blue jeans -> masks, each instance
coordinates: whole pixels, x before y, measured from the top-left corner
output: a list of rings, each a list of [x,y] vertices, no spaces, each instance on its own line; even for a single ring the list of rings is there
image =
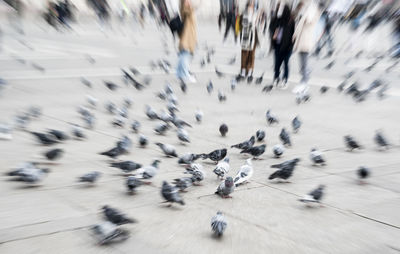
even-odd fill
[[[192,57],[192,54],[188,51],[184,50],[181,50],[179,53],[178,58],[179,56],[178,62],[176,74],[178,79],[182,79],[183,80],[187,79],[190,75],[189,70],[189,63]]]

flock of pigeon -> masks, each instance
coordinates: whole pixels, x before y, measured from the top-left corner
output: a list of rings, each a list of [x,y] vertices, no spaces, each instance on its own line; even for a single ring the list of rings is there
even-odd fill
[[[202,165],[198,160],[212,160],[216,165],[213,172],[221,182],[215,189],[215,194],[223,198],[231,198],[236,188],[250,181],[254,172],[252,161],[259,159],[266,151],[266,145],[264,141],[266,134],[264,130],[258,130],[254,135],[240,143],[232,145],[229,149],[239,149],[241,154],[247,154],[247,159],[234,176],[230,176],[230,161],[227,156],[229,148],[223,148],[200,154],[188,153],[179,155],[173,145],[158,142],[154,143],[166,157],[177,158],[177,163],[185,167],[185,177],[178,178],[171,181],[163,181],[160,192],[162,197],[170,207],[173,203],[186,205],[181,193],[187,191],[192,185],[200,185],[206,175]],[[89,94],[86,98],[87,105],[81,106],[76,110],[82,120],[82,124],[73,124],[72,131],[68,133],[54,129],[49,129],[42,132],[29,131],[29,122],[40,118],[42,113],[40,108],[34,107],[30,108],[24,113],[16,117],[14,127],[30,133],[41,145],[50,146],[59,144],[69,139],[86,140],[85,129],[93,129],[96,125],[95,111],[98,106],[98,100]],[[119,140],[107,151],[99,152],[100,155],[110,158],[109,167],[120,169],[124,174],[124,183],[128,193],[133,194],[144,184],[150,184],[159,171],[160,160],[155,160],[149,165],[143,165],[134,161],[120,161],[119,157],[131,152],[133,141],[126,135]],[[149,105],[145,105],[145,114],[149,120],[158,121],[153,131],[158,135],[166,135],[174,131],[177,138],[182,144],[190,143],[191,139],[186,128],[193,128],[189,122],[179,117],[180,110],[177,96],[171,85],[167,83],[163,89],[156,94],[159,99],[165,101],[165,110],[158,112]],[[92,226],[91,230],[98,240],[99,244],[107,244],[115,241],[126,240],[129,236],[129,231],[120,225],[138,222],[117,209],[106,205],[102,207],[105,222]],[[104,106],[107,112],[113,116],[112,125],[116,128],[124,128],[128,125],[132,132],[138,133],[138,143],[143,149],[150,144],[149,138],[140,133],[141,123],[136,120],[129,122],[128,115],[133,103],[131,99],[125,98],[120,107],[112,102],[106,102]],[[42,167],[40,162],[26,162],[6,174],[15,180],[24,182],[28,184],[39,184],[51,170]],[[281,143],[273,146],[272,151],[275,158],[280,158],[286,150],[294,145],[291,136],[296,135],[301,130],[302,124],[301,117],[297,116],[291,121],[292,131],[282,127],[279,137]],[[361,90],[356,82],[346,88],[346,81],[339,85],[338,90],[353,96],[356,101],[364,101],[373,89],[381,88],[377,95],[382,95],[387,87],[381,80],[375,80],[366,90]],[[294,158],[281,163],[270,166],[276,170],[267,178],[271,181],[289,181],[301,159]],[[151,78],[144,76],[134,67],[128,70],[122,69],[122,78],[127,86],[131,85],[139,91],[145,89],[151,82]],[[211,220],[211,228],[216,236],[221,237],[227,227],[227,222],[223,213],[219,211]],[[325,185],[322,184],[299,200],[310,206],[315,203],[319,204],[324,195]],[[92,171],[78,177],[76,181],[92,185],[103,175],[99,171]],[[327,164],[326,159],[321,151],[313,147],[310,152],[310,159],[314,165],[323,166]],[[43,154],[45,159],[51,162],[58,161],[66,151],[54,147]],[[348,135],[343,138],[349,152],[364,147],[352,136]],[[374,140],[379,147],[388,149],[391,145],[381,132],[377,132]],[[267,125],[279,125],[279,119],[269,108],[265,116]],[[370,174],[370,169],[361,166],[356,172],[362,184]],[[0,137],[4,139],[11,139],[11,128],[3,125],[0,128]],[[113,92],[117,92],[121,86],[113,82],[104,80],[105,87]],[[152,67],[158,67],[168,72],[171,65],[167,60],[161,60]],[[193,113],[195,121],[200,124],[203,120],[203,113],[200,109]],[[227,124],[221,124],[219,130],[221,137],[226,136],[229,130]],[[93,90],[93,85],[87,78],[82,78],[81,83]],[[222,91],[218,91],[218,98],[221,103],[228,98]],[[214,88],[211,80],[206,87],[207,92],[211,94]],[[182,81],[179,86],[184,94],[189,87]],[[215,67],[216,74],[220,79],[226,75]],[[273,87],[268,85],[261,91],[268,92],[272,91]],[[235,90],[237,80],[231,80],[231,89]],[[263,73],[255,82],[260,85],[263,81]],[[330,88],[322,86],[320,93],[326,93]],[[213,54],[212,50],[207,53],[207,63]],[[346,76],[347,80],[355,74],[350,72]],[[334,64],[330,62],[329,69]]]

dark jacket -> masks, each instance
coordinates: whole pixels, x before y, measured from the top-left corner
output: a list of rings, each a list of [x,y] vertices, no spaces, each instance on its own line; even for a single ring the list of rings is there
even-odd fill
[[[275,29],[272,34],[273,40],[272,38],[272,43],[274,50],[279,50],[280,53],[287,53],[293,50],[294,43],[293,42],[293,36],[295,29],[295,24],[293,20],[294,19],[284,20],[281,18],[277,20]],[[281,36],[280,41],[279,43],[278,38],[274,38],[275,33],[281,33]]]

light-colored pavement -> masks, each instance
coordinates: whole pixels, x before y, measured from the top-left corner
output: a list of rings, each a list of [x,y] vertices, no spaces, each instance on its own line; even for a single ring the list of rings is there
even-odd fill
[[[39,154],[49,148],[41,146],[26,132],[15,131],[13,140],[0,142],[1,163],[0,190],[0,253],[279,253],[398,253],[400,249],[400,195],[400,151],[398,145],[385,152],[379,152],[373,142],[374,131],[381,128],[394,144],[399,145],[399,69],[395,67],[390,74],[383,71],[394,62],[385,57],[370,74],[361,71],[375,60],[368,57],[369,52],[345,65],[350,53],[341,53],[337,58],[335,66],[329,71],[323,70],[330,60],[313,60],[312,99],[308,104],[296,105],[290,90],[275,90],[270,94],[261,94],[261,86],[240,84],[234,92],[230,92],[230,79],[239,67],[226,64],[235,53],[239,58],[239,48],[229,41],[224,46],[216,27],[206,23],[199,28],[200,49],[193,60],[193,71],[197,74],[198,84],[189,85],[187,94],[182,93],[174,77],[150,68],[149,61],[167,58],[175,65],[176,59],[174,48],[167,57],[162,46],[164,41],[172,45],[169,34],[150,26],[143,32],[137,26],[101,33],[94,24],[75,26],[75,33],[59,33],[39,22],[26,27],[27,36],[17,36],[6,27],[0,55],[0,76],[10,83],[0,94],[1,121],[10,122],[17,113],[32,105],[42,106],[44,116],[28,126],[30,130],[41,131],[50,128],[71,131],[71,123],[82,123],[76,110],[79,105],[86,105],[85,95],[89,94],[99,99],[99,105],[95,111],[97,122],[95,130],[85,130],[88,136],[86,141],[69,141],[58,145],[67,152],[57,165],[51,166],[51,172],[38,188],[25,188],[23,184],[10,181],[2,174],[24,161],[35,160]],[[253,162],[255,171],[251,182],[236,189],[232,199],[222,199],[213,194],[219,182],[212,172],[215,165],[201,161],[208,175],[201,186],[193,187],[183,195],[186,205],[168,208],[161,204],[160,188],[163,180],[170,181],[185,174],[175,159],[164,158],[153,142],[162,142],[174,145],[179,154],[209,152],[247,139],[259,129],[267,131],[267,150],[262,159]],[[107,167],[107,160],[96,153],[111,147],[120,136],[128,133],[135,143],[131,153],[120,158],[133,160],[146,165],[154,158],[161,158],[160,170],[150,186],[142,186],[134,196],[127,196],[123,178],[116,169]],[[161,111],[166,104],[154,95],[163,88],[166,81],[171,82],[179,100],[180,116],[194,126],[187,129],[192,142],[184,146],[179,143],[174,130],[170,130],[166,136],[155,135],[152,130],[156,123],[147,119],[144,114],[144,105],[148,104]],[[103,220],[98,209],[106,204],[116,207],[138,220],[138,224],[126,226],[131,232],[130,239],[122,243],[104,247],[97,246],[87,227]],[[335,87],[342,81],[344,74],[354,68],[359,70],[353,79],[366,86],[379,76],[391,83],[390,96],[381,101],[373,94],[365,102],[357,104],[351,98],[332,89],[324,96],[318,93],[320,85]],[[108,100],[120,105],[125,97],[133,98],[134,104],[128,119],[142,122],[141,133],[149,137],[151,144],[144,150],[137,146],[138,134],[130,133],[129,128],[117,129],[111,126],[112,117],[106,113],[103,104]],[[304,124],[300,132],[292,135],[294,146],[287,150],[282,159],[273,159],[271,147],[279,142],[279,132],[282,127],[290,128],[290,120],[298,114]],[[266,180],[272,171],[270,165],[297,157],[302,159],[289,184],[278,184]],[[119,68],[133,66],[152,77],[151,86],[140,92],[123,84]],[[319,184],[327,185],[323,208],[307,209],[297,199]],[[219,209],[227,215],[228,227],[222,239],[216,240],[211,236],[210,219]],[[256,63],[256,74],[266,71],[264,84],[270,83],[272,60],[271,54],[260,57],[267,47],[263,45]],[[88,188],[76,183],[77,177],[95,169],[104,174],[96,186]],[[329,165],[323,167],[313,167],[307,156],[312,146],[324,150]],[[350,153],[344,150],[343,137],[347,134],[354,135],[366,148],[362,151]],[[356,181],[355,170],[362,165],[372,168],[372,176],[367,185],[359,186]],[[234,176],[247,157],[230,148],[231,170],[230,175]],[[200,58],[205,56],[205,42],[217,50],[211,64],[201,69]],[[265,113],[270,107],[280,119],[280,124],[272,127],[266,125]],[[291,61],[291,87],[298,81],[296,55]],[[117,92],[109,92],[101,80],[111,80],[122,86]],[[228,136],[222,139],[217,129],[222,122],[229,126]],[[194,113],[200,107],[204,113],[203,123],[195,124]],[[94,85],[92,90],[83,86],[78,79],[86,76]],[[219,80],[214,73],[214,65],[230,75]],[[227,102],[218,103],[217,92],[220,88],[227,94]],[[216,87],[211,95],[206,93],[206,84],[211,79]],[[377,42],[373,53],[380,52],[388,44]],[[339,43],[346,40],[346,30],[340,30]],[[33,68],[32,62],[47,69],[43,73]],[[88,60],[88,54],[97,61],[93,65]],[[15,59],[25,59],[25,65]]]

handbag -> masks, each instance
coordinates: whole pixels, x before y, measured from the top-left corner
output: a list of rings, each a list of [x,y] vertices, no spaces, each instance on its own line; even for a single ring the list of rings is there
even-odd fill
[[[183,23],[179,15],[177,15],[177,16],[170,20],[169,25],[170,29],[174,36],[175,36],[176,33],[179,37],[182,34],[184,26],[184,21]]]

